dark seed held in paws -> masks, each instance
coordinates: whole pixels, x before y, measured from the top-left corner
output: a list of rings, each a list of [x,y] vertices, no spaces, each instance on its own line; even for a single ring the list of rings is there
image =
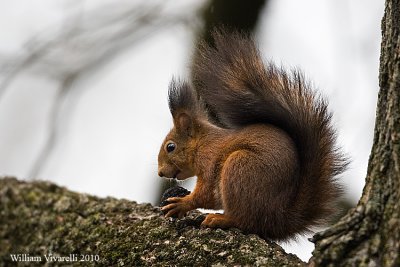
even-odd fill
[[[184,188],[179,186],[175,186],[168,189],[163,193],[161,200],[160,207],[162,207],[170,203],[167,200],[168,198],[173,197],[183,197],[189,194],[191,192]],[[166,214],[167,212],[168,211],[163,211],[163,214]]]

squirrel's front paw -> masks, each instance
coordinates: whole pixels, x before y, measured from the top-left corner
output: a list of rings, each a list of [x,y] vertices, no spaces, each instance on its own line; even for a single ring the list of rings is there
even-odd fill
[[[172,197],[167,199],[167,202],[171,204],[166,205],[160,209],[164,212],[166,212],[165,217],[175,217],[182,218],[186,213],[187,212],[193,209],[193,204],[192,206],[190,197],[187,196],[183,197]]]

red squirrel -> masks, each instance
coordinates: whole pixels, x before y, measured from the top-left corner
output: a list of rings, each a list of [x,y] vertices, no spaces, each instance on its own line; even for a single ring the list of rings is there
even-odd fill
[[[336,210],[335,203],[342,190],[336,177],[345,170],[347,160],[335,145],[336,134],[331,124],[331,115],[328,111],[326,101],[313,91],[298,70],[289,73],[271,63],[265,64],[255,43],[251,37],[242,34],[216,30],[213,34],[213,46],[203,42],[197,49],[197,55],[192,67],[192,82],[172,81],[169,87],[169,107],[173,118],[174,126],[163,141],[158,158],[158,176],[181,180],[197,175],[196,185],[192,193],[183,197],[168,198],[168,204],[162,208],[166,217],[175,216],[181,218],[189,211],[197,208],[214,209],[223,209],[223,214],[208,214],[200,226],[214,228],[238,228],[247,233],[257,234],[263,238],[282,240],[310,231],[310,227],[320,224]]]

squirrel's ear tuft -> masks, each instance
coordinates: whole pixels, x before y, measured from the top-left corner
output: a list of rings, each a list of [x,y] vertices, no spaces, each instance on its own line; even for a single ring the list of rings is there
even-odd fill
[[[197,102],[196,98],[195,93],[191,87],[187,82],[183,81],[177,80],[173,78],[169,85],[168,96],[169,108],[174,119],[178,113],[183,112],[190,114],[197,113]]]
[[[195,125],[195,121],[199,115],[200,111],[200,105],[195,93],[190,85],[186,82],[173,79],[172,80],[169,86],[168,96],[169,106],[171,113],[173,117],[175,126],[177,130],[184,134],[191,135],[193,132],[193,126]]]

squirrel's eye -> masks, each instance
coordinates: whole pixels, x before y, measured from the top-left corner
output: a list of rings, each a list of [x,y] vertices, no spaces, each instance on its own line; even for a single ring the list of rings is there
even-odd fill
[[[171,142],[167,144],[166,147],[167,152],[169,153],[175,150],[176,146],[176,144]]]

